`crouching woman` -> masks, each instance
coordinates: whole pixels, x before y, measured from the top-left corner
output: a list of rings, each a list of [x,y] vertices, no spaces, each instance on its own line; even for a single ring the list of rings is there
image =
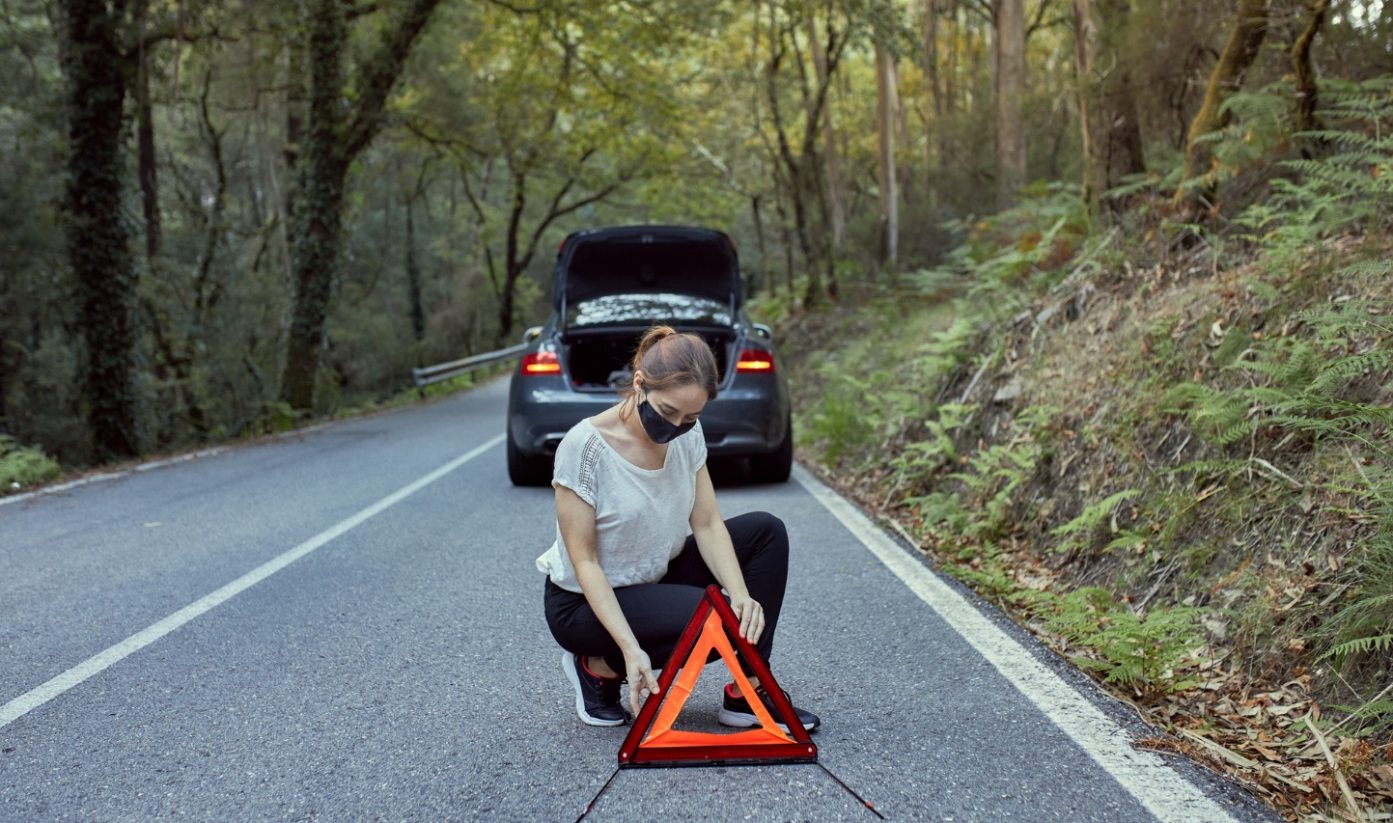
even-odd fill
[[[627,721],[619,687],[628,682],[632,712],[659,690],[653,667],[666,661],[710,584],[722,586],[740,623],[740,633],[768,663],[785,591],[788,566],[788,538],[782,521],[768,513],[753,513],[722,520],[706,464],[706,446],[698,416],[717,394],[718,370],[711,350],[701,337],[658,326],[644,335],[633,361],[633,378],[620,403],[572,427],[557,449],[554,474],[557,538],[536,565],[546,575],[544,610],[551,632],[564,651],[561,666],[575,693],[576,712],[585,724],[616,726]],[[748,701],[758,699],[777,717],[764,686],[751,676],[756,695],[743,694],[735,683],[726,686],[717,720],[738,728],[760,725]],[[810,732],[821,723],[815,714],[796,708],[799,721]]]

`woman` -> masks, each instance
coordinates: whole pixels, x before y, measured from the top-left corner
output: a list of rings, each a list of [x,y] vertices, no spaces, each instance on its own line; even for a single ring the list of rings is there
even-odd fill
[[[546,575],[545,611],[550,631],[564,650],[562,666],[576,693],[576,710],[583,723],[609,727],[627,722],[619,687],[627,680],[632,711],[659,689],[652,665],[666,661],[710,583],[722,586],[740,623],[740,634],[768,661],[785,589],[789,547],[783,523],[768,513],[753,513],[722,521],[706,464],[705,440],[698,419],[706,403],[717,395],[718,371],[712,352],[701,337],[658,326],[644,335],[634,359],[632,381],[619,404],[572,427],[556,451],[554,481],[558,529],[556,542],[536,563]],[[726,686],[718,720],[725,725],[744,727],[760,725],[745,695],[733,683]],[[814,730],[821,721],[801,708],[796,714],[805,729]],[[773,713],[772,701],[754,678],[757,695]]]

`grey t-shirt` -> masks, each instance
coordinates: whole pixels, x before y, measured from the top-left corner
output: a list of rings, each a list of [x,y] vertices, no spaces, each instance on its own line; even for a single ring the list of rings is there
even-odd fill
[[[707,451],[701,424],[669,443],[663,468],[653,470],[643,469],[626,460],[606,441],[590,420],[585,418],[568,432],[556,451],[553,485],[569,488],[596,510],[596,556],[612,588],[659,581],[666,573],[669,562],[679,554],[690,531],[689,522],[694,503],[696,474],[706,463]],[[571,592],[581,593],[558,523],[555,543],[535,561],[538,570],[549,575],[554,584]]]

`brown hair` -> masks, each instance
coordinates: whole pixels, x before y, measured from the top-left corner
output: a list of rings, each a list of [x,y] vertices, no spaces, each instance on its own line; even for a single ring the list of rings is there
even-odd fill
[[[709,401],[716,398],[718,391],[718,369],[713,353],[704,339],[696,334],[677,332],[669,326],[655,326],[643,335],[632,363],[632,371],[643,373],[643,385],[647,391],[660,391],[687,385],[696,385],[705,389]],[[619,391],[625,398],[625,406],[637,396],[630,383]]]

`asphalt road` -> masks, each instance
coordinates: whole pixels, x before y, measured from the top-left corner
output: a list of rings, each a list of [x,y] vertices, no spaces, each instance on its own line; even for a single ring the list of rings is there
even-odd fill
[[[454,821],[574,821],[613,772],[625,728],[597,729],[580,724],[542,613],[542,579],[532,565],[555,533],[550,489],[514,489],[507,480],[501,441],[507,386],[498,383],[451,399],[0,506],[0,821]],[[1276,820],[1247,794],[1185,762],[1127,746],[1143,730],[1118,706],[998,614],[930,574],[916,557],[833,510],[815,481],[750,486],[734,473],[718,485],[725,515],[766,509],[786,520],[793,548],[789,588],[772,670],[797,703],[821,714],[820,762],[892,820],[1029,821]],[[816,765],[620,771],[586,821],[872,821],[877,818]],[[707,668],[679,726],[713,728],[724,672],[719,662]]]

